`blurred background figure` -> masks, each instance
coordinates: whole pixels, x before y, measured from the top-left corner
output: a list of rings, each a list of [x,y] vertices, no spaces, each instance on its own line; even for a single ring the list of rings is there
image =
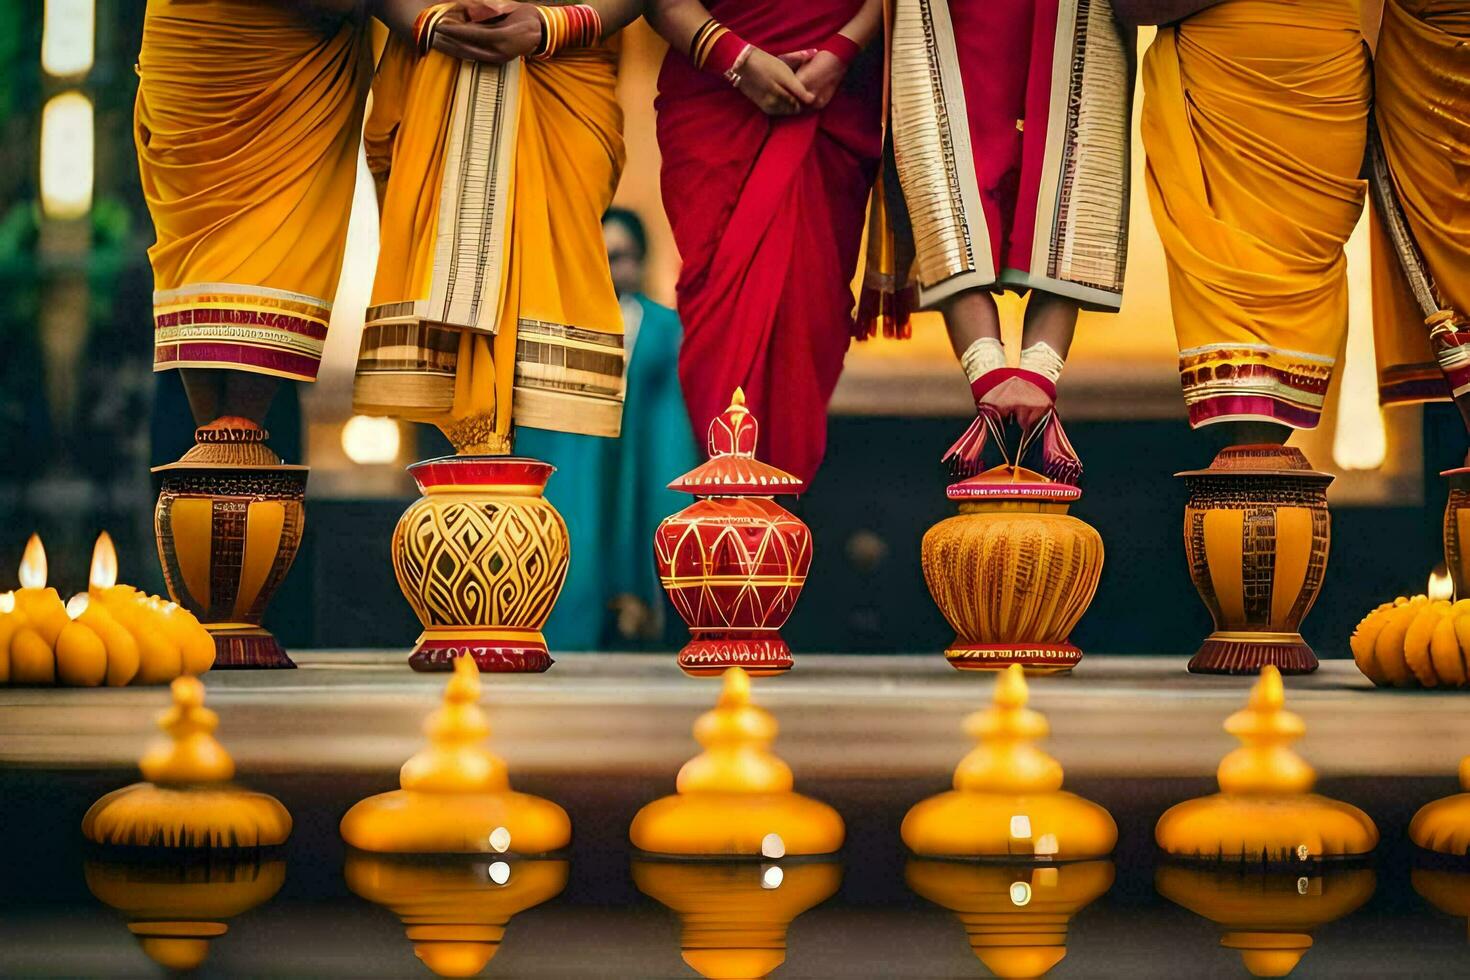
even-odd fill
[[[677,364],[682,328],[674,311],[643,294],[648,247],[643,221],[631,210],[612,208],[602,222],[612,277],[624,320],[626,387],[621,438],[614,440],[536,429],[521,429],[513,451],[550,462],[558,468],[546,495],[565,517],[571,533],[571,560],[565,589],[545,630],[549,647],[556,652],[606,648],[629,649],[662,638],[666,602],[654,568],[651,543],[657,522],[689,501],[665,486],[702,459],[679,388]]]

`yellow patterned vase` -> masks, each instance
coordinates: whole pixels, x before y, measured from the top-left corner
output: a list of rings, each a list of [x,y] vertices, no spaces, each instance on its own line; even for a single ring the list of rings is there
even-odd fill
[[[1100,535],[1090,525],[1066,513],[1070,504],[1081,496],[1078,487],[1052,481],[1024,467],[1002,465],[948,487],[948,497],[959,502],[959,513],[930,528],[922,541],[922,568],[932,597],[957,635],[945,656],[958,669],[1001,669],[1018,662],[1031,673],[1056,673],[1072,669],[1083,655],[1067,638],[1094,598],[1105,556]]]
[[[155,534],[165,581],[171,598],[194,614],[215,639],[216,653],[213,669],[296,667],[274,636],[260,625],[266,608],[294,562],[304,529],[304,497],[308,471],[306,466],[285,465],[265,443],[270,434],[248,418],[223,417],[195,430],[195,445],[179,461],[153,469],[162,476],[155,512]]]
[[[470,655],[482,672],[541,672],[553,664],[541,631],[564,584],[569,558],[569,535],[562,516],[543,495],[554,466],[534,459],[496,456],[451,456],[418,463],[408,468],[423,495],[399,519],[392,541],[392,556],[397,582],[425,629],[408,663],[417,671],[447,671],[458,656]]]
[[[1305,456],[1297,448],[1267,444],[1223,448],[1208,469],[1179,473],[1190,491],[1184,519],[1184,544],[1192,579],[1216,626],[1187,667],[1193,673],[1253,674],[1269,663],[1285,674],[1309,673],[1317,669],[1318,660],[1299,632],[1301,622],[1319,594],[1327,564],[1330,541],[1330,518],[1325,491],[1334,477],[1312,470]]]

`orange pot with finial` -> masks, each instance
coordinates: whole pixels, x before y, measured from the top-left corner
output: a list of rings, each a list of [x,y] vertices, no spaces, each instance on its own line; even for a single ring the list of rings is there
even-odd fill
[[[693,676],[715,676],[736,665],[755,675],[780,673],[792,667],[792,655],[780,633],[802,590],[813,557],[809,527],[773,499],[776,494],[797,494],[805,487],[797,477],[754,458],[760,426],[746,406],[742,389],[737,388],[728,409],[712,421],[708,431],[709,460],[670,483],[669,488],[697,496],[697,501],[662,521],[655,532],[654,553],[661,582],[674,606],[691,630],[691,640],[678,654],[679,667]]]

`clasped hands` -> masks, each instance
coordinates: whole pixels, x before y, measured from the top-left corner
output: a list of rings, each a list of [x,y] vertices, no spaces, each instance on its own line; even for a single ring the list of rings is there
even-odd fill
[[[805,49],[776,56],[759,49],[753,49],[741,68],[737,89],[768,115],[795,115],[806,109],[820,110],[830,102],[844,78],[847,68],[843,61],[831,52],[817,49]]]
[[[512,0],[459,0],[457,7],[446,14],[434,31],[433,49],[459,59],[492,64],[503,64],[535,53],[542,44],[543,21],[530,4]]]

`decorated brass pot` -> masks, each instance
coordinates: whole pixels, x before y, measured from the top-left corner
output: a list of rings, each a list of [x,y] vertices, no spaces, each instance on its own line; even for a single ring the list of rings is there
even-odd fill
[[[774,501],[773,493],[798,493],[803,486],[796,477],[754,458],[759,424],[745,407],[743,392],[737,388],[729,408],[711,422],[708,435],[709,460],[669,484],[670,488],[699,496],[699,500],[662,521],[655,532],[654,552],[661,583],[693,636],[677,657],[680,667],[691,675],[714,676],[735,665],[754,675],[779,673],[792,667],[791,652],[779,633],[802,590],[812,559],[811,534],[805,523]]]
[[[1104,559],[1102,539],[1093,527],[1067,513],[1068,506],[1082,495],[1076,486],[1053,482],[1024,467],[1005,464],[950,486],[946,495],[959,503],[959,513],[930,528],[923,538],[921,556],[924,576],[932,596],[957,636],[945,656],[958,669],[1000,669],[1016,663],[1037,674],[1070,671],[1083,655],[1067,638],[1095,595]]]
[[[1321,589],[1330,546],[1330,519],[1325,492],[1333,476],[1312,470],[1305,456],[1297,448],[1269,444],[1226,447],[1207,469],[1180,473],[1190,491],[1184,519],[1184,545],[1193,581],[1216,626],[1187,667],[1191,672],[1251,674],[1272,663],[1286,674],[1310,673],[1318,667],[1315,655],[1298,630]]]
[[[155,514],[155,532],[164,576],[171,598],[194,614],[216,640],[215,668],[291,668],[295,666],[274,636],[260,625],[265,611],[296,557],[304,528],[304,496],[308,470],[305,466],[285,465],[265,443],[270,434],[248,418],[223,417],[195,430],[196,444],[177,462],[154,468],[162,476]]]
[[[396,526],[392,542],[392,558],[397,582],[424,628],[409,664],[418,671],[450,670],[456,657],[467,654],[485,672],[541,672],[553,664],[541,631],[563,586],[569,559],[569,535],[561,515],[543,495],[554,466],[530,458],[491,456],[453,456],[419,462],[408,468],[423,495],[406,510]]]

